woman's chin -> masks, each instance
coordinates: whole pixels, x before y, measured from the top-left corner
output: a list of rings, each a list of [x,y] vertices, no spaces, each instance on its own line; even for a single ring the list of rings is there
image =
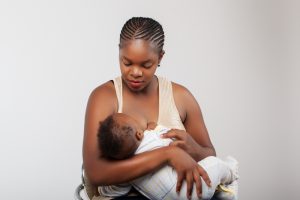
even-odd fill
[[[129,89],[133,92],[139,92],[143,91],[144,87],[129,87]]]

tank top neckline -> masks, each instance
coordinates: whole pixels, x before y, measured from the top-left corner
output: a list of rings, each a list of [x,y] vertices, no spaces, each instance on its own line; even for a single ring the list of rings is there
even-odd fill
[[[119,78],[119,87],[115,87],[116,89],[117,90],[119,89],[120,91],[116,91],[117,95],[118,105],[118,113],[123,113],[123,82],[121,77],[117,77],[118,80]],[[156,75],[153,75],[157,78],[158,84],[158,107],[157,122],[155,123],[159,124],[160,123],[161,109],[161,77]],[[118,83],[113,83],[116,84]]]

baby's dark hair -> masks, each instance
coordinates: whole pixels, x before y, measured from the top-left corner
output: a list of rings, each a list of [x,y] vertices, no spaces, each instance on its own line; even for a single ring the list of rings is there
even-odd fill
[[[124,159],[124,158],[132,156],[134,152],[125,152],[124,145],[125,144],[126,146],[125,140],[128,139],[132,138],[132,134],[134,134],[134,130],[130,127],[126,125],[122,125],[120,124],[115,120],[113,115],[109,115],[103,122],[100,122],[100,127],[98,130],[98,142],[99,148],[101,152],[101,156],[105,158],[114,159]]]
[[[160,23],[151,18],[143,17],[133,17],[126,22],[123,27],[120,34],[120,47],[122,46],[122,42],[131,40],[136,39],[143,39],[147,41],[149,41],[154,44],[159,53],[163,50],[164,41],[164,37],[165,38],[163,29]]]

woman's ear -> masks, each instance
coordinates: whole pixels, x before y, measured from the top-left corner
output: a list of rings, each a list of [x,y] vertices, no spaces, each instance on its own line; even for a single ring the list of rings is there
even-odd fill
[[[136,136],[137,140],[141,141],[142,140],[144,135],[143,131],[139,130],[136,132]]]
[[[163,57],[165,53],[164,49],[163,51],[162,49],[159,55],[159,60],[158,64],[160,64],[161,60]]]

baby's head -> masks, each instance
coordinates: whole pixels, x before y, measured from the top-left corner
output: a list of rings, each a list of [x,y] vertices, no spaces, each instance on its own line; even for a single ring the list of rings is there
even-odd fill
[[[113,159],[124,159],[132,156],[138,147],[143,137],[143,130],[140,125],[136,120],[126,114],[120,113],[109,115],[104,121],[100,122],[100,127],[98,131],[98,142],[102,157]]]

